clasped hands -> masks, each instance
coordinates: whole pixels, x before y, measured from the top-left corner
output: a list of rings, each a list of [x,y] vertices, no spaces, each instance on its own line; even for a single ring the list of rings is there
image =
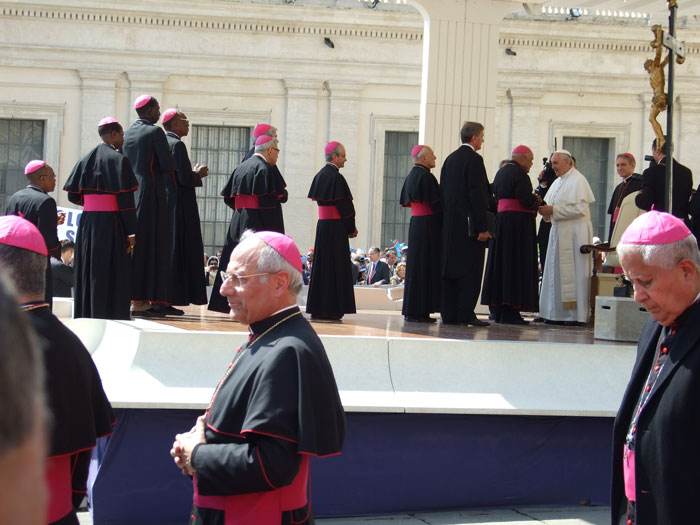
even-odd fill
[[[197,418],[196,424],[189,432],[175,435],[175,440],[171,449],[170,453],[176,466],[182,470],[183,475],[192,475],[195,471],[191,463],[191,458],[192,452],[196,445],[202,443],[206,443],[205,432],[205,417],[204,415]]]

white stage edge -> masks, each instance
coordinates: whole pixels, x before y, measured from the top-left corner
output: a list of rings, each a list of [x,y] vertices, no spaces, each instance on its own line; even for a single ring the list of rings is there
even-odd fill
[[[449,340],[445,339],[337,336],[321,336],[334,370],[345,409],[350,412],[366,412],[614,417],[632,369],[637,345],[518,342],[493,340]],[[215,387],[237,349],[247,338],[247,332],[193,332],[146,320],[118,321],[75,319],[66,323],[82,340],[93,356],[109,398],[115,408],[205,409]]]

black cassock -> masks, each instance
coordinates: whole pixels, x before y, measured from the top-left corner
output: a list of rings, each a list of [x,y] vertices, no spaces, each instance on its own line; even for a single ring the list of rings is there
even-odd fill
[[[493,306],[509,306],[517,311],[537,312],[539,308],[537,244],[535,219],[538,201],[533,193],[531,181],[526,172],[514,162],[509,162],[497,172],[492,185],[493,192],[501,210],[507,200],[515,201],[523,208],[531,211],[498,211],[496,218],[495,238],[490,245],[481,300],[482,304]]]
[[[627,523],[628,502],[625,491],[623,461],[625,444],[629,435],[633,439],[630,448],[634,451],[635,478],[636,524],[681,525],[698,523],[697,498],[700,491],[700,449],[697,445],[700,428],[700,332],[697,328],[700,323],[700,304],[694,303],[669,327],[664,328],[652,319],[647,320],[640,335],[635,363],[613,427],[611,498],[611,524]]]
[[[248,229],[256,231],[273,231],[284,233],[284,225],[281,204],[287,201],[286,184],[277,166],[268,164],[261,155],[255,155],[242,163],[233,171],[221,193],[227,205],[234,210],[231,220],[219,267],[221,271],[225,271],[230,259],[230,255],[237,244],[243,232]],[[218,293],[222,282],[220,273],[217,273],[210,298],[208,309],[223,312],[229,312],[228,301]],[[236,207],[237,196],[251,196],[258,201],[258,208]]]
[[[5,213],[9,215],[19,215],[36,225],[45,241],[48,251],[46,271],[46,280],[45,299],[51,306],[53,285],[49,261],[50,257],[60,258],[60,246],[57,234],[57,210],[56,201],[42,189],[32,184],[14,193],[7,202]]]
[[[99,374],[89,353],[75,334],[67,328],[45,307],[38,307],[34,304],[28,304],[23,307],[28,309],[29,320],[39,339],[46,373],[46,398],[51,417],[49,449],[47,467],[50,493],[55,494],[70,495],[73,504],[65,498],[50,507],[67,509],[67,514],[52,515],[50,523],[58,525],[78,524],[75,512],[86,493],[88,472],[92,449],[96,444],[97,438],[109,435],[116,420],[110,404],[104,392]]]
[[[196,497],[193,523],[200,525],[223,525],[225,513],[208,503],[196,500],[200,496],[220,496],[238,510],[236,518],[229,516],[233,523],[257,524],[261,525],[291,523],[291,515],[295,514],[293,523],[314,523],[307,499],[305,476],[308,472],[310,455],[320,457],[340,454],[345,436],[345,417],[332,370],[321,341],[297,307],[292,307],[250,326],[254,338],[241,347],[232,360],[236,363],[223,379],[207,414],[206,443],[195,446],[191,461],[196,471],[195,480]],[[291,498],[299,505],[279,511],[278,498],[296,486],[302,497]]]
[[[102,143],[76,164],[63,189],[68,192],[68,201],[84,207],[86,195],[114,196],[119,211],[83,211],[77,232],[74,261],[74,317],[130,320],[131,266],[127,248],[127,237],[137,232],[134,194],[138,184],[128,159],[109,145]]]
[[[171,235],[171,254],[170,263],[172,284],[170,295],[172,303],[177,305],[206,304],[206,287],[202,276],[204,251],[195,188],[203,186],[201,179],[193,170],[186,146],[174,132],[167,132],[166,134],[175,164],[175,178],[166,178],[166,187]]]
[[[170,259],[170,233],[165,184],[165,177],[174,177],[174,162],[163,130],[143,119],[137,119],[125,132],[123,152],[130,162],[137,179],[139,187],[135,194],[135,201],[137,213],[136,245],[132,253],[132,301],[149,301],[156,304],[169,303]]]
[[[307,197],[317,202],[321,214],[324,207],[335,208],[339,219],[318,219],[314,249],[314,262],[312,268],[306,311],[312,315],[327,316],[341,316],[346,313],[355,313],[356,311],[348,235],[355,231],[355,213],[352,194],[344,177],[333,164],[327,163],[314,177]]]
[[[429,169],[415,164],[407,176],[402,189],[400,199],[401,206],[410,207],[412,203],[421,203],[429,207],[432,214],[419,215],[414,209],[410,221],[408,243],[409,250],[406,269],[402,315],[412,317],[423,317],[440,310],[441,287],[442,215],[440,189],[438,182]]]
[[[611,216],[610,220],[608,236],[608,242],[610,242],[620,205],[626,196],[641,189],[642,185],[642,177],[638,174],[634,173],[625,180],[618,184],[614,190],[607,212]]]

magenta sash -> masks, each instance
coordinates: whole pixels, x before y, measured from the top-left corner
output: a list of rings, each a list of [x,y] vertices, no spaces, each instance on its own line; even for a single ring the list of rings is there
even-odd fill
[[[625,494],[629,501],[636,501],[635,456],[634,451],[628,449],[627,445],[624,445],[623,462],[623,471]]]
[[[516,199],[500,199],[498,202],[498,212],[513,211],[518,212],[522,212],[535,214],[537,212],[526,208]]]
[[[259,200],[258,195],[244,195],[240,194],[235,196],[235,209],[260,209]]]
[[[411,216],[424,216],[431,215],[434,213],[432,209],[429,204],[421,202],[411,202]]]
[[[83,211],[90,212],[110,212],[119,211],[119,207],[116,195],[110,194],[86,194],[82,196],[84,201]]]
[[[310,463],[310,456],[302,454],[302,461],[298,473],[290,485],[275,490],[227,496],[203,496],[197,493],[196,474],[193,481],[194,487],[194,504],[199,507],[225,511],[225,525],[249,524],[264,525],[280,525],[282,512],[303,507],[307,502],[307,491]]]
[[[46,470],[46,481],[49,488],[48,509],[48,523],[52,523],[61,519],[70,513],[73,509],[72,498],[70,455],[63,455],[65,456],[51,457],[47,459]]]
[[[337,219],[341,219],[340,214],[337,209],[333,204],[332,206],[318,206],[318,214],[320,220]]]

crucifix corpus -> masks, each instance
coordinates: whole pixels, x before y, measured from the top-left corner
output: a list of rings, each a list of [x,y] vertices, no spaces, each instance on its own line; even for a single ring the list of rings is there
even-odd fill
[[[667,141],[666,152],[668,158],[672,158],[673,152],[672,148],[674,83],[674,61],[680,65],[685,62],[685,44],[675,38],[675,31],[676,13],[678,6],[676,0],[668,0],[669,16],[669,30],[665,33],[660,24],[654,25],[651,29],[655,36],[650,45],[655,51],[655,57],[645,61],[644,68],[648,72],[653,94],[649,119],[656,136],[657,149],[662,150]],[[666,165],[666,194],[668,198],[668,211],[671,212],[671,174],[672,162],[668,161]],[[667,111],[667,136],[665,137],[661,126],[657,120],[658,115],[663,111]],[[664,69],[668,64],[668,96],[665,91],[665,78]],[[666,56],[662,61],[663,48],[669,49]]]

